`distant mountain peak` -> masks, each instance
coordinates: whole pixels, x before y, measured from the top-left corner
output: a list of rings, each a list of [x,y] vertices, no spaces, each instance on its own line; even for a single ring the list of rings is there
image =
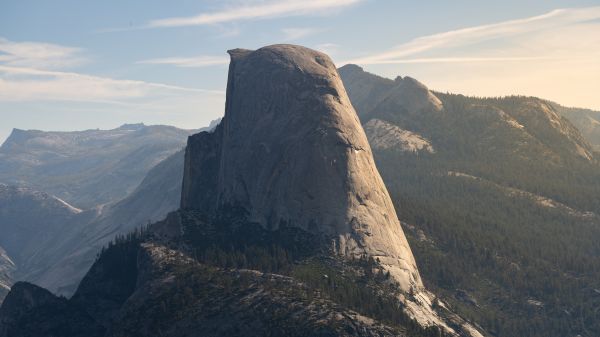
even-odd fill
[[[143,123],[136,123],[132,124],[124,124],[114,130],[126,130],[137,131],[142,129],[146,127],[147,126]]]
[[[31,131],[21,129],[17,128],[13,128],[10,134],[4,142],[0,147],[1,148],[5,148],[11,146],[11,144],[21,143],[26,141],[32,137],[33,136]]]
[[[340,71],[355,72],[362,72],[364,71],[363,68],[355,64],[347,64],[341,67],[340,66]]]
[[[365,71],[357,65],[348,64],[338,69],[350,97],[352,97],[352,102],[363,122],[367,122],[372,118],[380,118],[385,117],[381,114],[394,114],[405,113],[410,114],[419,113],[425,111],[434,111],[438,112],[443,109],[443,105],[440,99],[423,84],[412,77],[406,76],[397,76],[394,80],[376,75]],[[377,101],[377,105],[372,103]]]

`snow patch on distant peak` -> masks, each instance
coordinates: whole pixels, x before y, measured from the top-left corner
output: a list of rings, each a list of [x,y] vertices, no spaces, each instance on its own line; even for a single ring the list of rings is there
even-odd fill
[[[0,247],[0,258],[5,261],[9,263],[12,267],[16,266],[15,264],[2,247]]]
[[[384,149],[382,150],[393,148],[403,151],[417,153],[420,151],[435,153],[435,151],[429,140],[416,133],[403,129],[397,126],[379,119],[371,119],[365,126],[365,130],[371,146],[376,149]]]
[[[56,199],[56,200],[67,208],[67,209],[76,214],[83,212],[84,211],[71,205],[65,201],[55,196],[52,197]]]

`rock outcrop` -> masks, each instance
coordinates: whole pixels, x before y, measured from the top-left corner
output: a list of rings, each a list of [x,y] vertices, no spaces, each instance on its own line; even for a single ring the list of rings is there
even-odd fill
[[[107,336],[153,336],[158,331],[164,336],[181,336],[190,334],[196,336],[263,336],[267,335],[282,336],[398,336],[404,333],[373,319],[342,308],[330,301],[317,297],[309,301],[297,295],[306,289],[290,277],[247,270],[220,270],[200,265],[181,253],[156,244],[142,244],[138,260],[139,273],[136,290],[124,305],[114,324],[108,331]],[[160,304],[177,302],[182,294],[186,297],[179,306],[166,312]],[[153,294],[151,300],[147,294]]]
[[[232,205],[244,208],[248,212],[250,220],[270,229],[288,225],[331,238],[331,246],[336,253],[351,258],[366,255],[378,260],[400,285],[404,291],[422,287],[419,273],[390,198],[375,165],[369,144],[335,67],[327,55],[298,46],[286,45],[274,45],[254,51],[236,49],[229,52],[231,56],[225,117],[214,133],[201,133],[190,138],[186,156],[182,201],[182,209],[198,209],[210,214]]]
[[[311,291],[304,285],[289,277],[250,270],[221,269],[202,265],[180,252],[155,243],[145,243],[135,246],[114,246],[105,251],[81,285],[76,295],[70,299],[60,298],[39,287],[26,283],[17,283],[0,310],[0,337],[51,336],[71,337],[132,336],[200,336],[207,337],[228,336],[232,337],[253,336],[294,336],[387,337],[408,335],[406,330],[357,313],[315,293],[309,297],[305,294]],[[119,272],[126,275],[115,275]]]
[[[429,140],[413,132],[405,130],[393,124],[377,119],[372,119],[364,125],[367,136],[370,144],[374,149],[383,150],[393,149],[393,150],[410,152],[414,153],[423,152],[433,153],[435,152]]]

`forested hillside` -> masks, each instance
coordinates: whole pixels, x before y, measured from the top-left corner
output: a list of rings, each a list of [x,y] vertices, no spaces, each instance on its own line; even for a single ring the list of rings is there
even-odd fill
[[[398,211],[426,285],[436,290],[460,313],[479,323],[489,332],[497,336],[596,336],[600,334],[600,316],[596,309],[600,306],[600,242],[600,167],[591,146],[574,126],[546,101],[531,97],[477,98],[451,94],[434,93],[418,82],[410,89],[413,94],[407,95],[406,81],[400,77],[394,81],[370,74],[355,66],[345,66],[339,70],[352,100],[357,99],[356,107],[363,124],[379,120],[425,138],[435,151],[408,151],[400,146],[388,148],[374,147],[376,162]],[[383,132],[375,133],[366,129],[371,141]],[[363,95],[376,90],[378,95]]]

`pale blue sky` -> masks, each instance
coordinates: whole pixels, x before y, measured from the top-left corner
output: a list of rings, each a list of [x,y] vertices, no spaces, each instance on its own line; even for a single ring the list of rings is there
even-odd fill
[[[297,43],[329,53],[339,66],[347,62],[359,63],[367,70],[384,76],[409,75],[418,79],[433,89],[476,95],[526,94],[540,96],[567,105],[600,109],[600,1],[512,1],[493,2],[473,1],[328,0],[244,0],[166,1],[162,0],[100,1],[62,0],[18,1],[0,0],[0,143],[13,128],[52,130],[76,130],[94,128],[113,128],[125,123],[169,124],[185,128],[197,128],[222,115],[228,62],[226,50],[238,47],[253,49],[273,43]]]

